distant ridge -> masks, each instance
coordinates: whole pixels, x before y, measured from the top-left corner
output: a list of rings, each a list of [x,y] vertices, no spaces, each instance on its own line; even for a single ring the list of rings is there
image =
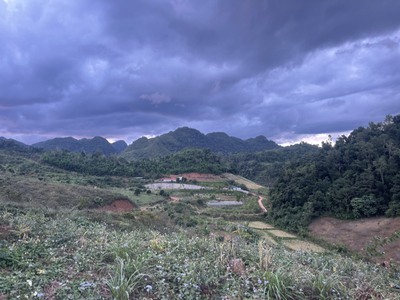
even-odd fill
[[[4,149],[20,151],[27,151],[30,147],[27,145],[23,143],[13,139],[8,139],[4,137],[0,137],[0,149]]]
[[[144,137],[140,138],[132,143],[121,155],[128,160],[134,160],[146,158],[152,158],[165,156],[186,149],[208,149],[214,152],[225,154],[240,153],[249,153],[273,149],[279,148],[279,145],[263,136],[258,137],[245,140],[230,136],[222,132],[217,132],[206,134],[202,133],[198,130],[186,127],[182,127],[170,132],[151,139]]]
[[[119,153],[119,149],[123,148],[123,144],[119,141],[111,145],[106,139],[102,137],[97,136],[91,139],[82,139],[78,140],[72,137],[56,138],[34,144],[33,143],[32,147],[43,149],[47,151],[52,150],[67,150],[73,152],[77,152],[94,153],[99,152],[105,155],[109,155]]]

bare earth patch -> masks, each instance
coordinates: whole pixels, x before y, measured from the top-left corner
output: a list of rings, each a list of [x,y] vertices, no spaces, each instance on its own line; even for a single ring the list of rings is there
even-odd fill
[[[277,237],[284,238],[295,238],[297,237],[293,235],[284,231],[280,230],[270,230],[267,232]]]
[[[295,251],[304,251],[319,252],[323,252],[326,250],[325,249],[315,244],[309,242],[298,240],[286,240],[281,242],[283,243],[282,244],[291,249]]]
[[[99,209],[99,210],[103,211],[120,212],[128,212],[133,210],[134,209],[134,205],[129,201],[127,200],[117,200],[108,205],[104,206]]]
[[[253,221],[255,222],[250,222],[248,225],[248,227],[258,229],[271,229],[275,228],[271,225],[260,221]]]
[[[313,222],[309,227],[310,232],[314,235],[332,244],[340,244],[345,246],[350,250],[358,252],[365,252],[366,247],[373,242],[375,238],[385,238],[389,237],[400,230],[400,218],[383,218],[385,217],[363,219],[352,221],[340,220],[329,217],[324,217]],[[385,245],[380,250],[384,251],[384,255],[377,258],[377,261],[389,260],[391,259],[399,263],[400,261],[400,240],[396,240]]]
[[[180,201],[180,198],[179,197],[171,196],[170,197],[171,202],[176,203]]]

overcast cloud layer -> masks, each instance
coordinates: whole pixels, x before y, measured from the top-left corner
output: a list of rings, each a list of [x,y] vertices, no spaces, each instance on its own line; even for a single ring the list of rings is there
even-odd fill
[[[129,142],[143,135],[157,135],[182,126],[194,127],[203,132],[224,131],[231,135],[246,138],[262,134],[280,143],[351,130],[372,121],[382,121],[387,114],[400,114],[400,1],[396,0],[307,0],[253,0],[192,0],[98,0],[0,0],[0,135],[15,138],[28,143],[58,136],[90,137],[100,135],[110,139],[124,139]]]

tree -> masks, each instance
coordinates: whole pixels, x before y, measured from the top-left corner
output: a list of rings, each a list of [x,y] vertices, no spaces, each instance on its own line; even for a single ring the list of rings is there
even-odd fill
[[[377,209],[375,201],[375,200],[373,195],[365,195],[360,198],[353,198],[351,201],[352,211],[355,218],[368,217],[376,215]]]

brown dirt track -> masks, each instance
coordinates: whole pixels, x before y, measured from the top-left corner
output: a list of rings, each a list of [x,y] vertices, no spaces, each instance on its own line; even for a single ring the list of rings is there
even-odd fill
[[[375,238],[387,238],[391,236],[396,232],[400,230],[400,218],[383,218],[385,217],[363,219],[354,221],[339,220],[331,217],[324,217],[313,222],[309,227],[311,234],[332,244],[343,245],[347,248],[352,251],[365,253],[365,249],[374,242]],[[376,257],[375,261],[379,262],[392,260],[395,262],[400,263],[400,240],[398,239],[383,246],[383,248],[378,248],[378,250],[383,251],[383,256]]]

